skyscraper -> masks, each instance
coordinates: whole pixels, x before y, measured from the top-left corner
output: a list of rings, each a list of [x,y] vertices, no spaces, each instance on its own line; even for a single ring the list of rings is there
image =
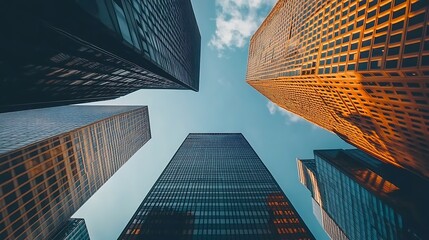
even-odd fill
[[[233,239],[315,239],[312,235],[296,211],[272,176],[242,134],[189,134],[152,188],[123,231],[118,239],[220,239],[224,240]]]
[[[199,86],[200,45],[201,38],[190,0],[162,0],[158,1],[126,0],[99,1],[95,0],[66,0],[62,1],[48,0],[27,1],[19,0],[3,2],[0,12],[0,24],[2,31],[0,39],[0,112],[54,106],[103,100],[116,98],[141,89],[190,89],[198,92]]]
[[[248,64],[247,82],[277,105],[335,133],[349,143],[379,159],[429,177],[429,164],[427,160],[429,153],[429,53],[428,3],[422,0],[351,1],[293,0],[279,0],[271,12],[251,39]]]
[[[55,240],[90,240],[89,234],[84,219],[76,218],[71,218],[65,223],[63,227],[52,239]]]
[[[380,239],[393,240],[397,239],[420,240],[429,238],[429,221],[427,217],[429,213],[429,194],[429,185],[427,181],[409,172],[382,162],[370,156],[359,150],[314,150],[315,159],[298,160],[298,169],[300,180],[310,191],[314,200],[313,209],[321,224],[332,239]]]
[[[67,106],[5,113],[0,114],[0,220],[0,239],[48,239],[63,226],[64,222],[68,221],[72,214],[88,200],[128,159],[150,139],[150,132],[147,106]]]

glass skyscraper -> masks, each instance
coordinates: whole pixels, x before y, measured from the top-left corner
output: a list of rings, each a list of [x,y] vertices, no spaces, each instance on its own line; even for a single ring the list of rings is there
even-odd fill
[[[235,239],[315,239],[275,180],[242,134],[211,133],[213,134],[189,134],[131,219],[118,239],[199,239],[203,240],[216,239],[222,240]]]
[[[0,112],[71,104],[111,99],[122,96],[140,89],[190,89],[195,91],[199,90],[200,46],[201,38],[190,0],[162,0],[158,1],[136,0],[67,0],[61,1],[52,0],[26,1],[6,1],[0,10],[0,24],[2,31],[0,39]]]
[[[66,221],[139,149],[151,138],[147,106],[66,106],[14,112],[0,114],[0,239],[48,239],[61,228]]]
[[[409,170],[424,176],[429,177],[429,92],[429,4],[424,0],[298,0],[279,0],[269,15],[251,39],[249,50],[248,67],[246,79],[249,84],[279,106],[304,118],[336,134],[344,140],[378,159]]]
[[[89,234],[85,223],[85,220],[80,218],[71,218],[70,220],[65,223],[63,227],[52,239],[55,240],[90,240]]]
[[[323,227],[331,238],[340,240],[347,239],[416,240],[429,239],[429,222],[428,218],[429,212],[429,185],[427,181],[411,173],[382,162],[370,156],[359,150],[314,150],[315,159],[298,160],[298,166],[300,181],[310,190],[314,200],[313,205],[314,212]]]

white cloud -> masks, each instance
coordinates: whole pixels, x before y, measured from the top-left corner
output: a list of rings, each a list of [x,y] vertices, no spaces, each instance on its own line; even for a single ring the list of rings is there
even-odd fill
[[[256,30],[265,17],[259,15],[261,10],[266,10],[272,7],[276,0],[216,0],[217,15],[216,18],[216,31],[209,42],[209,46],[213,47],[219,51],[220,55],[222,55],[222,51],[228,48],[238,47],[239,48],[244,47],[249,38]]]
[[[286,124],[294,123],[305,120],[299,116],[284,109],[280,107],[274,103],[268,100],[267,107],[271,115],[276,115],[274,114],[278,113],[286,118]]]

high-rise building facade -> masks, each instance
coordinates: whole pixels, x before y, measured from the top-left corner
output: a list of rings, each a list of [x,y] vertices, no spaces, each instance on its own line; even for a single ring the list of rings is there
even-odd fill
[[[63,226],[66,221],[139,149],[151,138],[147,106],[67,106],[14,112],[0,114],[0,239],[48,239]]]
[[[429,221],[427,217],[429,213],[429,193],[429,185],[427,181],[411,173],[380,161],[356,149],[353,150],[314,150],[315,159],[298,160],[298,169],[300,180],[311,192],[314,202],[313,210],[319,221],[328,234],[333,239],[343,240],[347,239],[420,240],[429,238]]]
[[[189,134],[152,188],[123,231],[119,239],[220,239],[224,240],[233,239],[315,239],[290,202],[265,166],[242,134],[215,134]]]
[[[198,92],[199,85],[200,46],[201,38],[190,0],[164,0],[156,1],[134,0],[110,0],[106,1],[88,0],[66,0],[62,1],[48,0],[27,1],[18,0],[5,2],[0,9],[0,24],[2,31],[0,39],[0,112],[105,100],[122,96],[140,89],[190,89]]]
[[[85,223],[85,220],[81,218],[71,218],[66,222],[62,228],[52,239],[55,240],[90,240],[89,234]]]
[[[250,43],[247,78],[249,84],[277,105],[335,133],[349,143],[379,159],[429,177],[429,164],[427,160],[429,153],[429,53],[428,3],[423,0],[390,0],[382,1],[328,0],[279,0],[252,38]]]

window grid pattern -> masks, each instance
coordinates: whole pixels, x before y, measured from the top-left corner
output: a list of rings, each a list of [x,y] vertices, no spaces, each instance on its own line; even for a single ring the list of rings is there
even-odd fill
[[[140,206],[118,239],[314,239],[306,226],[273,178],[249,144],[241,134],[189,134]]]
[[[117,114],[117,107],[112,107],[110,116],[102,115],[108,110],[109,106],[100,106],[100,111],[102,118],[90,124],[79,127],[63,133],[48,137],[35,143],[4,153],[0,155],[0,212],[1,216],[0,227],[0,239],[47,239],[60,228],[74,213],[78,209],[143,145],[150,139],[150,134],[147,107],[131,108],[126,107],[121,113]],[[62,107],[74,112],[74,117],[79,118],[79,108],[85,113],[85,108],[90,108],[96,116],[98,106],[71,106],[69,107]],[[47,113],[39,112],[48,120],[52,120],[56,124],[61,125],[48,109]],[[33,124],[34,128],[38,128],[37,124]]]
[[[298,160],[299,164],[301,181],[307,187],[309,182],[302,181],[310,175],[316,175],[317,188],[307,188],[311,191],[313,198],[321,209],[322,222],[331,223],[323,227],[330,227],[326,232],[336,234],[341,233],[345,235],[343,239],[426,239],[429,235],[427,227],[428,221],[425,217],[429,210],[426,204],[428,200],[427,196],[422,196],[420,191],[427,191],[427,184],[416,176],[385,164],[373,158],[359,150],[316,150],[314,160]],[[316,194],[321,198],[315,199]],[[413,188],[409,189],[410,184]]]
[[[67,222],[63,228],[52,238],[55,240],[90,240],[88,231],[84,219],[70,218]]]
[[[33,11],[33,7],[19,7],[19,12],[12,8],[9,12],[14,15],[9,18],[22,18],[25,26],[18,25],[5,34],[13,37],[2,39],[4,45],[16,46],[16,50],[2,49],[0,64],[1,73],[0,112],[40,107],[54,106],[104,100],[116,98],[141,89],[190,89],[199,91],[200,35],[190,1],[170,1],[110,0],[108,1],[72,1],[65,4],[51,4],[33,6],[39,10]],[[21,28],[28,31],[21,33],[16,31]],[[76,19],[73,23],[64,19]],[[38,29],[34,33],[26,29]],[[20,38],[18,42],[15,38]]]
[[[316,1],[309,0],[298,3],[294,1],[279,1],[270,14],[252,38],[250,47],[247,77],[248,83],[276,104],[338,135],[346,141],[382,160],[415,172],[421,175],[429,176],[429,167],[426,163],[426,157],[429,153],[429,58],[428,5],[423,1],[416,0],[398,1],[383,1],[331,0],[320,4]],[[311,13],[304,19],[296,20],[296,15],[307,9]],[[281,27],[282,23],[290,27]],[[280,31],[274,35],[273,31]]]

